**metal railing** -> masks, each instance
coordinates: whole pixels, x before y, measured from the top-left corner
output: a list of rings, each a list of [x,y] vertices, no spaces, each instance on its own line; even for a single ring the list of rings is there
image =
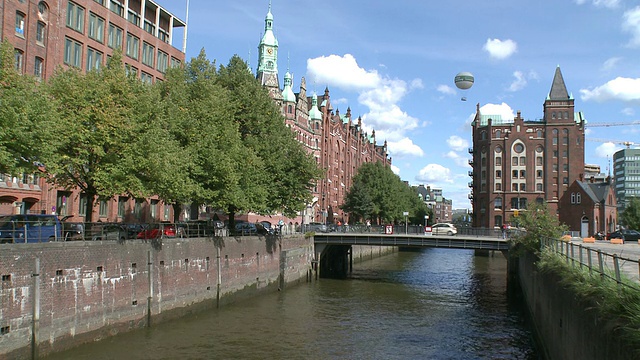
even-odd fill
[[[620,285],[632,287],[640,290],[640,260],[620,256],[616,254],[610,254],[601,250],[568,241],[547,238],[541,240],[541,247],[550,249],[555,253],[561,256],[572,266],[588,269],[589,273],[594,273],[605,279],[609,279],[614,281]],[[624,281],[623,276],[634,282]]]

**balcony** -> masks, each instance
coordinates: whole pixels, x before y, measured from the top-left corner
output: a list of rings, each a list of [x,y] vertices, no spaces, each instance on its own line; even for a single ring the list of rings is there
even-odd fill
[[[474,184],[473,186],[473,182],[469,182],[468,185],[469,188],[473,188]]]
[[[474,172],[472,171],[468,171],[468,176],[473,177],[474,176]]]
[[[469,149],[468,147],[468,152],[469,154],[473,154],[474,150],[471,146]]]
[[[468,194],[468,199],[472,199],[471,200],[474,198],[473,195],[474,194]]]
[[[468,162],[469,165],[473,167],[474,162],[473,159],[469,159]]]

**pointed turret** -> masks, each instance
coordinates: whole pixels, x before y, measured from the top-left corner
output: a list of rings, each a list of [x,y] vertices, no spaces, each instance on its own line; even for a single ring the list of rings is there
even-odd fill
[[[569,99],[569,95],[562,75],[559,64],[556,69],[553,81],[549,95],[549,100],[565,100]]]
[[[312,105],[310,110],[309,111],[309,116],[311,120],[321,120],[322,118],[322,114],[318,108],[318,101],[316,93],[314,92],[312,96]]]
[[[292,89],[293,75],[288,72],[287,72],[284,77],[284,88],[282,93],[282,97],[284,102],[295,102],[296,100],[295,95]]]
[[[259,59],[258,62],[257,77],[264,86],[271,88],[270,92],[274,95],[273,93],[277,88],[279,91],[279,85],[277,65],[278,42],[273,32],[273,16],[271,12],[271,3],[270,1],[268,12],[265,18],[265,28],[264,33],[259,45],[258,50]]]

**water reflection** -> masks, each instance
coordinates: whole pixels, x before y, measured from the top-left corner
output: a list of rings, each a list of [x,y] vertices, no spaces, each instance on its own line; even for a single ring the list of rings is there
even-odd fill
[[[509,301],[506,288],[506,261],[499,252],[493,256],[474,256],[473,251],[440,249],[429,249],[421,252],[402,252],[355,265],[352,275],[346,280],[322,280],[315,283],[289,288],[284,292],[271,294],[195,315],[148,329],[126,334],[56,355],[50,359],[237,359],[538,359],[518,303]]]

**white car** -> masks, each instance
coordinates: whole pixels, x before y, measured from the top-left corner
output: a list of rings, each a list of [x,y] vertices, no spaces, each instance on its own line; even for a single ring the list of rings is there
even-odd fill
[[[433,225],[432,226],[432,234],[435,235],[447,235],[452,236],[457,234],[457,230],[455,226],[453,224],[447,223],[438,223]]]

